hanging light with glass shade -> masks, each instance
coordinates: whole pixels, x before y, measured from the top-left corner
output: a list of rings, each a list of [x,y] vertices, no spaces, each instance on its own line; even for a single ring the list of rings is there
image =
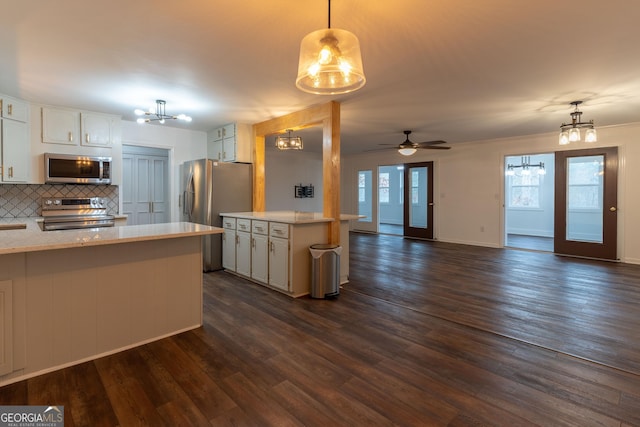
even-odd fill
[[[593,120],[586,122],[582,122],[581,119],[582,112],[578,110],[578,106],[584,101],[574,101],[570,103],[574,106],[574,111],[570,113],[572,119],[571,123],[564,123],[560,126],[561,130],[559,137],[559,145],[566,145],[572,142],[577,142],[581,140],[580,128],[586,128],[585,137],[585,142],[591,143],[597,141],[597,135]]]
[[[331,28],[331,0],[328,0],[328,28],[315,31],[305,36],[301,42],[299,59],[298,74],[295,85],[301,90],[309,93],[330,95],[347,93],[362,88],[366,81],[363,69],[359,41],[353,33],[345,30]]]

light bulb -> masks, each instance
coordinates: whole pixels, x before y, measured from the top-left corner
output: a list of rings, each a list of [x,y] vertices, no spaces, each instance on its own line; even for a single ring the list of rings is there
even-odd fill
[[[559,140],[559,145],[567,145],[570,143],[569,139],[569,135],[567,131],[563,131],[560,133]]]
[[[544,168],[540,168],[539,170],[538,168],[538,174],[541,175],[546,175],[546,170]]]
[[[140,109],[136,109],[135,108],[134,113],[139,116],[141,115],[145,115],[145,111],[144,111]]]
[[[587,130],[585,134],[585,142],[591,143],[597,141],[597,134],[595,129],[593,128],[591,128]]]
[[[577,128],[571,128],[569,131],[569,141],[571,142],[575,142],[580,141],[581,136],[580,135],[580,130]]]
[[[142,118],[138,118],[137,121],[137,123],[142,124],[146,122],[146,119]]]

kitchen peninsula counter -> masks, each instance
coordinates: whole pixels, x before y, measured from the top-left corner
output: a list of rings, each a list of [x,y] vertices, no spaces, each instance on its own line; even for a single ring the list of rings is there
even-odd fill
[[[335,219],[316,212],[282,211],[267,211],[263,212],[235,212],[221,213],[226,236],[223,240],[223,260],[227,260],[226,269],[261,284],[293,297],[297,297],[309,294],[311,289],[311,255],[308,247],[315,244],[325,244],[329,242],[329,225]],[[348,284],[349,268],[349,221],[361,217],[357,215],[340,214],[340,284]],[[288,255],[285,259],[277,254],[279,246],[281,251],[288,247]],[[252,239],[251,247],[243,250],[243,242],[248,242],[247,238]],[[264,263],[268,263],[268,270],[265,274]],[[264,242],[261,246],[255,242]],[[256,275],[256,266],[260,271]],[[232,243],[226,246],[224,242]]]
[[[0,386],[117,352],[202,326],[202,235],[223,233],[221,228],[183,222],[149,225],[139,225],[75,230],[41,231],[37,218],[1,219],[0,238],[0,298],[2,318],[0,340]],[[25,228],[11,229],[10,223]]]

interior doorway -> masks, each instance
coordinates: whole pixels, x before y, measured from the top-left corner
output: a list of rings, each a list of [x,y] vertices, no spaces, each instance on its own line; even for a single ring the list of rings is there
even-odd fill
[[[554,247],[554,202],[555,158],[554,152],[553,153],[529,154],[505,157],[505,207],[505,247],[552,252]]]
[[[378,171],[378,217],[379,219],[378,232],[382,234],[400,235],[404,235],[404,173],[405,167],[402,163],[397,165],[379,166]]]

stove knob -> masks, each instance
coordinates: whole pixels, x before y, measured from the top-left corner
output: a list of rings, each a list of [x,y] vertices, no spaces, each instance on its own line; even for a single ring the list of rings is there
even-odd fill
[[[53,204],[52,200],[48,199],[45,201],[45,205],[49,206]]]
[[[54,204],[57,205],[61,205],[61,200],[57,199],[55,201],[54,199]]]

